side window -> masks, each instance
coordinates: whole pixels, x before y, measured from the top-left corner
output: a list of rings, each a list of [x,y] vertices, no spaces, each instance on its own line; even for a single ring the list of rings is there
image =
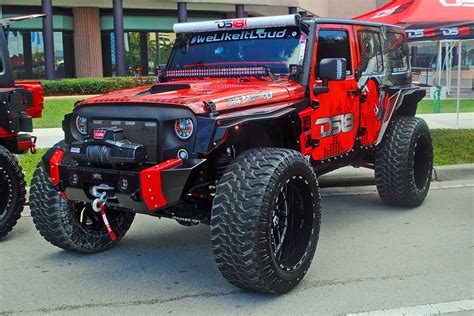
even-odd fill
[[[321,60],[327,58],[346,58],[346,69],[347,75],[352,75],[352,67],[350,47],[348,35],[347,31],[339,30],[321,30],[318,34],[317,64],[318,66]]]
[[[404,33],[387,32],[387,42],[388,64],[392,73],[397,73],[404,72],[408,71],[409,65],[409,58],[408,60],[409,53],[408,46],[405,37]]]
[[[379,73],[383,72],[383,58],[381,42],[380,35],[378,32],[370,31],[359,31],[358,33],[359,45],[361,60],[358,70],[362,75],[366,75]]]

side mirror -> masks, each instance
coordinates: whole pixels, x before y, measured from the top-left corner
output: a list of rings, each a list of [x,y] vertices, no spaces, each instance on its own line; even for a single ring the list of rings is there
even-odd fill
[[[319,78],[323,80],[346,80],[346,58],[325,58],[320,61],[319,68]]]
[[[313,92],[315,96],[325,93],[329,92],[328,85],[328,80],[346,80],[346,59],[342,58],[325,58],[320,61],[318,77],[323,80],[323,86],[314,85]]]

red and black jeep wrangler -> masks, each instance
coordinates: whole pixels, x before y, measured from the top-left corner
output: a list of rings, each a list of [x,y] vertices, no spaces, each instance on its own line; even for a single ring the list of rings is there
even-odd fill
[[[158,82],[154,85],[112,93],[78,103],[73,112],[65,117],[63,124],[65,139],[45,155],[35,174],[31,190],[31,210],[36,227],[49,242],[64,249],[87,253],[102,251],[112,246],[125,235],[137,213],[174,219],[184,225],[209,224],[215,259],[224,277],[234,285],[259,292],[285,293],[299,283],[309,267],[315,252],[320,228],[320,197],[317,176],[346,165],[374,168],[377,187],[383,202],[410,207],[419,206],[427,195],[432,171],[432,147],[429,129],[423,120],[414,117],[418,102],[426,93],[412,85],[407,44],[402,29],[394,26],[332,19],[303,19],[297,15],[205,22],[176,24],[173,29],[178,35],[166,68],[158,70]]]
[[[43,91],[39,82],[26,82],[14,83],[13,72],[7,45],[6,36],[10,24],[26,19],[45,16],[43,15],[31,15],[4,19],[0,19],[0,239],[7,235],[18,221],[25,202],[25,185],[24,176],[15,154],[22,154],[30,151],[35,152],[35,138],[23,132],[33,132],[32,118],[41,117],[43,108]]]

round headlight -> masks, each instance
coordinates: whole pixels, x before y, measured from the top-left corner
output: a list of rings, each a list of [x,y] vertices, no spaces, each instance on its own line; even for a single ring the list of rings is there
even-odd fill
[[[179,138],[183,140],[189,139],[191,136],[193,132],[193,122],[191,118],[182,118],[184,119],[180,119],[176,120],[175,125],[175,132],[178,137]]]
[[[88,132],[87,122],[87,118],[79,116],[77,116],[76,119],[76,127],[79,133],[83,135],[86,135]]]

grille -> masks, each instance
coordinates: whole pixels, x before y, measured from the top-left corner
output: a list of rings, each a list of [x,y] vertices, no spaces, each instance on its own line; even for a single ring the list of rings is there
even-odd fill
[[[126,139],[133,143],[139,144],[143,144],[148,154],[148,162],[157,162],[158,129],[158,123],[155,121],[144,121],[120,120],[94,119],[92,122],[92,129],[105,128],[109,128],[114,127],[123,129]]]

